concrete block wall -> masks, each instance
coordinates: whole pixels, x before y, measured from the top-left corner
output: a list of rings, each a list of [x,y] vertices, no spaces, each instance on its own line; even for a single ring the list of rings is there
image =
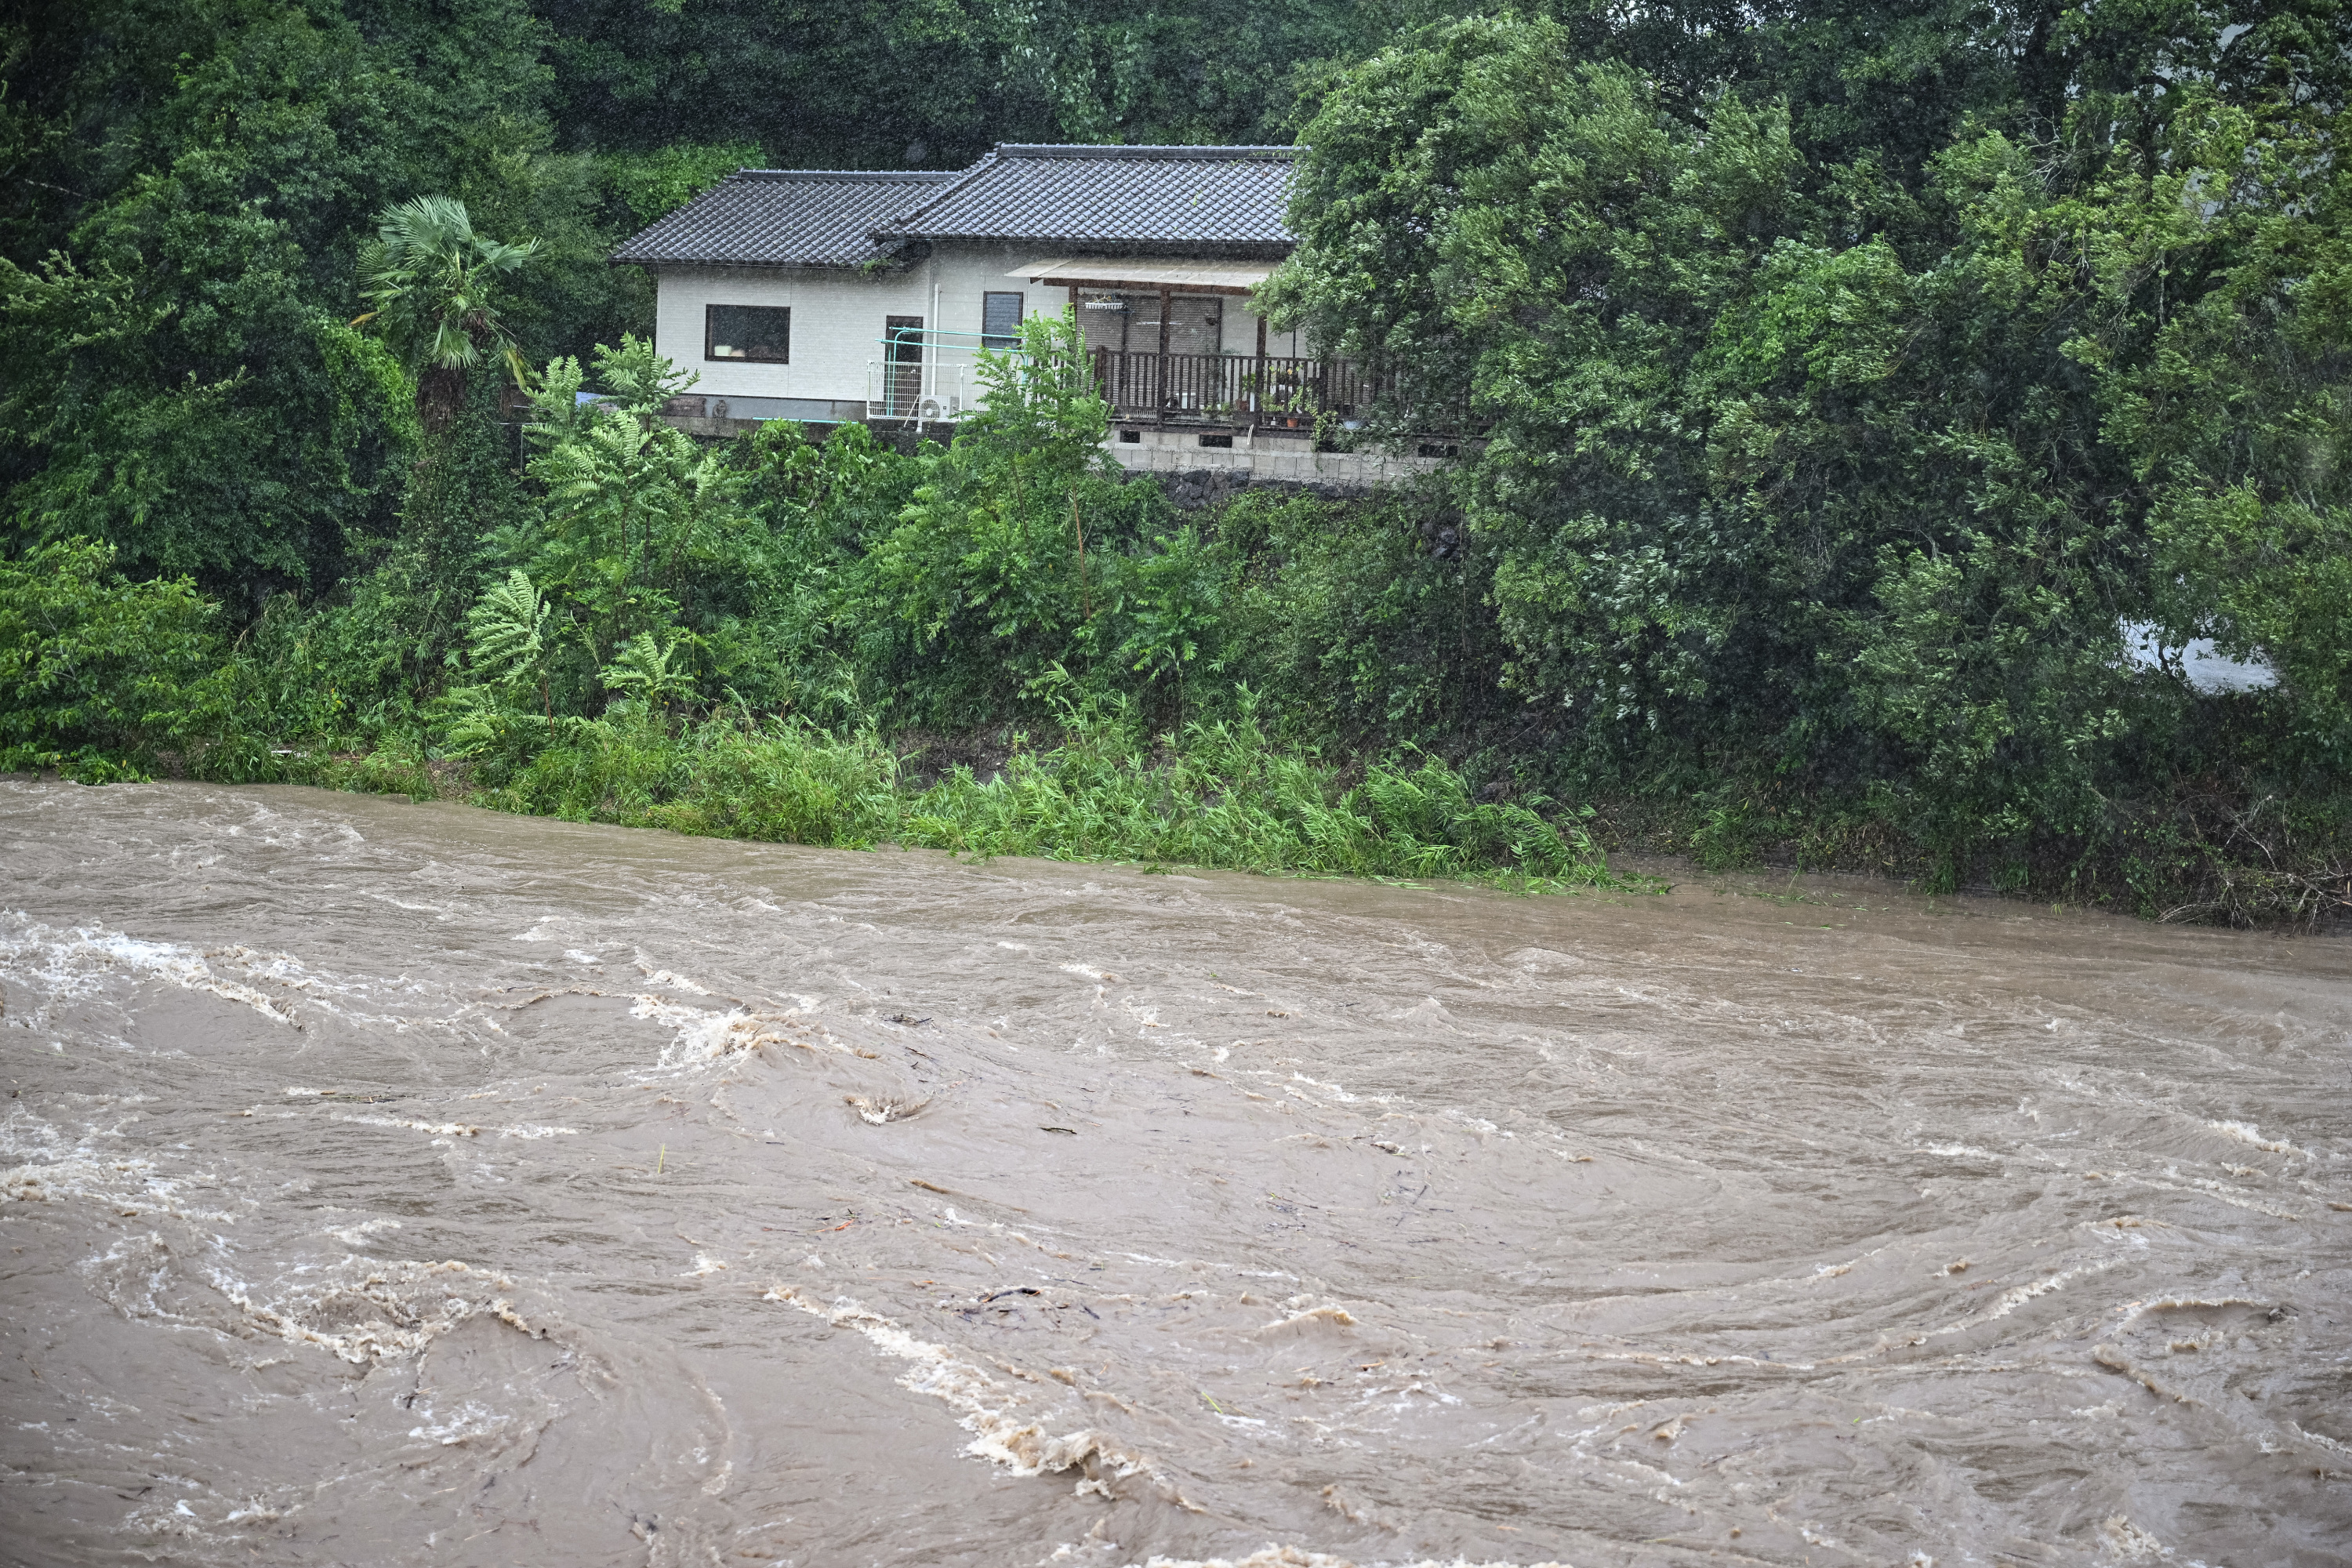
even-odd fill
[[[1231,475],[1237,482],[1290,484],[1335,492],[1368,489],[1434,470],[1444,460],[1375,450],[1339,453],[1317,451],[1311,439],[1303,434],[1233,431],[1231,447],[1202,446],[1198,428],[1145,428],[1129,443],[1114,435],[1108,447],[1119,465],[1134,473]]]
[[[1121,441],[1115,431],[1107,448],[1128,473],[1160,477],[1176,504],[1188,508],[1216,503],[1254,486],[1286,488],[1328,496],[1358,494],[1435,470],[1444,459],[1372,450],[1344,453],[1318,452],[1305,434],[1232,431],[1232,447],[1201,446],[1198,428],[1143,428],[1133,442]],[[756,430],[761,419],[702,416],[674,410],[665,417],[675,427],[703,439],[724,440]],[[910,422],[874,421],[871,426],[886,443],[910,453],[925,439],[943,445],[952,441],[956,426],[945,424],[919,427]]]

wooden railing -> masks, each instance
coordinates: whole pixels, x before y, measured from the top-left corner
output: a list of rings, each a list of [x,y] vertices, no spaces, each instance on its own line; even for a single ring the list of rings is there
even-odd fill
[[[1352,417],[1373,402],[1375,387],[1351,361],[1301,358],[1122,352],[1100,347],[1090,353],[1097,385],[1118,418],[1313,428],[1319,412]]]

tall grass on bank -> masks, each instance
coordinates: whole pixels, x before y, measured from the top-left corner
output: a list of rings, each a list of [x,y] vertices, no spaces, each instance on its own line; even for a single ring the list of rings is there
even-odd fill
[[[1459,772],[1426,754],[1370,766],[1355,783],[1336,766],[1270,745],[1248,701],[1237,717],[1191,725],[1151,744],[1119,713],[1073,706],[1061,742],[1049,747],[1017,746],[997,774],[983,780],[963,766],[927,787],[909,781],[896,756],[870,733],[842,738],[805,726],[716,721],[676,732],[646,715],[558,724],[546,745],[505,770],[490,760],[474,799],[500,809],[720,837],[852,848],[891,843],[977,857],[1014,856],[1410,879],[1467,879],[1533,893],[1593,889],[1651,890],[1657,883],[1613,872],[1575,814],[1549,821],[1529,804],[1476,800]]]

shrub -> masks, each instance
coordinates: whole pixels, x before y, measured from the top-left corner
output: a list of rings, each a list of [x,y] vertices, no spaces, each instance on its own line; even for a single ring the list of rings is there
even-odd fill
[[[77,539],[36,547],[16,560],[0,560],[0,769],[56,768],[86,784],[142,777],[163,750],[184,750],[219,736],[226,728],[233,689],[214,624],[216,611],[184,577],[132,582],[114,571],[112,546]]]

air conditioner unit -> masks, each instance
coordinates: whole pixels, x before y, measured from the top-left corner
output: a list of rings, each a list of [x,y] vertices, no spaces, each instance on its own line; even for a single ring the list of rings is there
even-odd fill
[[[956,419],[961,413],[961,397],[956,395],[923,397],[918,405],[916,412],[918,419],[923,422],[945,422]]]

